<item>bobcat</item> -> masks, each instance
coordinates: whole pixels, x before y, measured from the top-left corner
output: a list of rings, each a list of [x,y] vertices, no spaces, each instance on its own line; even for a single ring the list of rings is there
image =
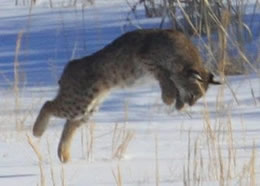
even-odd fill
[[[70,151],[71,141],[76,129],[89,119],[90,115],[95,111],[104,98],[112,88],[119,87],[127,87],[143,76],[150,74],[158,81],[161,89],[161,96],[164,103],[168,105],[175,104],[176,109],[180,110],[186,103],[191,106],[206,92],[209,84],[219,84],[219,82],[214,81],[213,74],[207,71],[204,67],[196,47],[182,33],[172,30],[146,29],[148,30],[138,30],[126,33],[99,51],[89,56],[69,62],[65,68],[63,73],[59,81],[59,91],[56,97],[53,101],[47,101],[41,109],[33,128],[33,135],[40,138],[45,130],[51,116],[63,118],[67,120],[63,130],[58,149],[58,153],[59,159],[63,162],[67,162],[70,158]]]

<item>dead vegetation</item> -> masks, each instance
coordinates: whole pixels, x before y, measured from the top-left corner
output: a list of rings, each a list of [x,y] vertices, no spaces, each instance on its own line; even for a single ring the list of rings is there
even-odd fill
[[[252,35],[251,31],[252,25],[247,25],[244,21],[244,17],[249,6],[247,2],[238,0],[232,3],[231,1],[219,1],[213,0],[207,1],[201,0],[197,1],[193,0],[192,1],[180,0],[145,0],[133,1],[127,0],[131,10],[128,14],[127,20],[131,20],[128,22],[132,25],[132,19],[138,18],[137,11],[140,7],[144,7],[145,15],[149,18],[157,17],[161,18],[160,28],[168,28],[170,27],[174,29],[180,30],[190,36],[196,36],[198,45],[205,54],[206,52],[205,59],[206,63],[211,70],[215,70],[216,74],[222,71],[227,75],[232,75],[243,74],[256,71],[255,67],[258,67],[259,61],[253,61],[248,55],[245,50],[245,45],[252,40]],[[258,1],[256,0],[254,4],[254,9],[257,9],[258,5]]]

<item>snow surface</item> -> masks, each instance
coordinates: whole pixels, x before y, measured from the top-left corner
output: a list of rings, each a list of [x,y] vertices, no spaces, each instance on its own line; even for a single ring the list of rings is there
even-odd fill
[[[27,6],[14,6],[14,1],[2,0],[0,10],[0,124],[0,185],[16,186],[41,185],[54,185],[97,186],[118,185],[115,177],[120,177],[123,185],[177,185],[260,185],[260,164],[258,159],[260,147],[260,80],[257,74],[229,77],[222,86],[211,86],[205,97],[199,100],[196,105],[181,112],[177,112],[173,108],[164,106],[161,101],[159,87],[155,82],[145,81],[144,85],[127,89],[114,91],[102,105],[99,112],[94,115],[89,123],[82,127],[75,135],[72,146],[72,161],[66,164],[60,163],[57,156],[57,147],[64,120],[53,118],[44,136],[40,139],[34,138],[31,133],[31,128],[41,106],[45,101],[53,98],[57,90],[56,82],[65,64],[71,59],[88,55],[101,48],[126,31],[136,29],[126,19],[127,15],[130,10],[125,1],[121,0],[111,2],[99,1],[92,6],[86,6],[83,14],[81,6],[64,8],[56,4],[55,8],[50,9],[47,0],[41,0],[31,9]],[[20,91],[16,93],[12,90],[13,81],[15,52],[18,33],[22,33],[22,42],[18,57],[20,78]],[[257,14],[253,32],[254,37],[252,42],[248,44],[248,50],[252,50],[259,58],[259,29],[259,14]],[[135,24],[145,28],[158,27],[160,21],[156,19],[148,20],[144,15],[143,11],[139,10]],[[114,157],[113,154],[122,141],[122,135],[128,133],[134,135],[122,157]],[[29,138],[43,157],[39,164],[39,160],[29,143]],[[93,148],[88,155],[91,138],[89,134],[90,130],[94,125]],[[24,126],[22,130],[15,129],[21,125]],[[41,179],[40,166],[43,172]]]

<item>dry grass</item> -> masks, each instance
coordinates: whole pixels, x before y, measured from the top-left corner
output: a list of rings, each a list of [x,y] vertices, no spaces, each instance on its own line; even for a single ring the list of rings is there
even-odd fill
[[[20,31],[18,34],[16,42],[15,60],[14,61],[14,78],[13,89],[15,101],[15,110],[17,111],[21,108],[20,103],[20,90],[19,86],[20,82],[19,67],[19,59],[18,59],[21,46],[22,39],[24,32],[25,31]],[[21,130],[23,128],[22,123],[24,122],[21,122],[19,116],[18,118],[18,114],[15,114],[15,122],[16,128],[17,130]]]
[[[47,146],[49,158],[50,170],[50,172],[52,184],[54,186],[58,185],[56,183],[55,176],[55,172],[53,166],[53,162],[51,157],[51,153],[49,140],[47,140]]]
[[[115,124],[113,133],[112,138],[112,159],[119,159],[119,160],[123,158],[125,154],[129,144],[133,138],[134,137],[134,133],[132,130],[126,129],[126,125],[120,128],[118,124]]]
[[[166,23],[172,22],[172,28],[182,31],[188,35],[193,36],[198,36],[204,52],[203,53],[207,52],[208,57],[206,58],[207,64],[211,70],[213,70],[217,73],[224,68],[224,73],[229,75],[242,74],[248,73],[248,71],[257,72],[256,67],[258,67],[258,62],[253,63],[245,52],[245,46],[252,38],[252,34],[250,28],[253,24],[248,25],[244,22],[243,18],[246,13],[249,3],[244,1],[239,0],[235,2],[227,1],[226,2],[213,0],[211,1],[182,1],[178,0],[174,1],[168,0],[163,1],[149,0],[143,0],[134,3],[130,1],[127,1],[131,9],[127,19],[130,24],[135,23],[130,18],[132,14],[136,17],[139,17],[135,14],[140,6],[144,6],[147,17],[161,17],[162,22],[161,22],[160,27],[162,27],[167,17],[169,21]],[[256,15],[256,11],[258,4],[258,0],[255,0],[253,13]],[[233,51],[239,54],[235,56],[229,53]],[[218,35],[217,40],[213,37]],[[206,43],[204,38],[208,38]],[[138,27],[138,25],[134,25],[133,26]]]
[[[122,178],[120,165],[118,163],[116,170],[112,170],[112,172],[114,179],[116,183],[116,186],[123,186],[123,182]]]
[[[159,184],[160,182],[160,178],[159,163],[159,159],[158,152],[159,154],[158,149],[158,137],[156,134],[155,139],[155,182],[156,184],[154,185],[158,186],[161,184]]]
[[[28,143],[31,147],[34,152],[35,153],[38,160],[38,165],[40,172],[40,186],[44,186],[46,185],[45,180],[45,175],[43,165],[43,159],[39,149],[38,149],[37,145],[33,142],[32,138],[28,135],[27,134],[27,139]]]
[[[90,161],[94,160],[94,149],[95,137],[95,133],[96,123],[92,121],[90,121],[89,120],[88,125],[82,127],[81,134],[81,138],[82,154],[84,158],[85,156],[87,160]]]
[[[256,164],[256,151],[254,143],[249,161],[243,161],[239,160],[233,133],[232,115],[231,114],[232,108],[225,108],[224,103],[224,85],[219,90],[219,94],[217,100],[218,101],[217,105],[218,117],[212,119],[206,102],[205,103],[205,108],[203,114],[204,130],[192,143],[191,138],[191,130],[188,134],[188,140],[187,159],[183,169],[183,185],[188,186],[194,186],[201,185],[203,182],[208,180],[216,182],[220,186],[232,186],[234,183],[234,179],[241,186],[256,186],[256,172],[255,168]]]
[[[237,153],[234,145],[232,127],[230,120],[226,122],[227,127],[219,123],[218,129],[212,129],[211,124],[209,120],[206,115],[205,122],[205,129],[203,133],[193,142],[191,141],[190,132],[189,135],[187,155],[187,159],[183,169],[183,185],[188,186],[196,186],[200,185],[206,181],[212,181],[216,182],[220,186],[233,186],[234,180],[239,181],[239,185],[248,186],[256,186],[255,175],[255,159],[256,157],[255,152],[255,148],[252,148],[251,157],[249,161],[238,162]],[[227,149],[223,148],[225,145]],[[205,141],[207,142],[205,147]],[[203,157],[207,157],[206,159]]]
[[[66,186],[67,185],[65,179],[66,179],[65,172],[63,164],[61,166],[61,172],[60,170],[61,174],[60,173],[61,184],[62,186]]]

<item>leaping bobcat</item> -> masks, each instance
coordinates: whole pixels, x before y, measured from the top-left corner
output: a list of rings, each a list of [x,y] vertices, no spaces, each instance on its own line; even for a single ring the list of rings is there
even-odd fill
[[[65,68],[59,82],[59,91],[56,97],[53,101],[48,101],[43,105],[34,125],[33,130],[34,136],[40,137],[45,130],[51,116],[63,118],[67,120],[63,130],[58,149],[58,153],[59,159],[63,162],[67,162],[70,158],[70,151],[71,141],[76,129],[89,119],[90,115],[94,112],[105,97],[113,87],[125,87],[132,84],[138,79],[148,74],[152,75],[159,83],[161,90],[161,96],[164,103],[168,105],[175,104],[176,109],[180,110],[186,103],[191,106],[202,96],[205,94],[209,84],[219,84],[219,82],[214,81],[212,73],[208,72],[204,67],[196,47],[182,33],[172,30],[146,29],[148,30],[138,30],[126,33],[99,51],[89,56],[69,62]]]

